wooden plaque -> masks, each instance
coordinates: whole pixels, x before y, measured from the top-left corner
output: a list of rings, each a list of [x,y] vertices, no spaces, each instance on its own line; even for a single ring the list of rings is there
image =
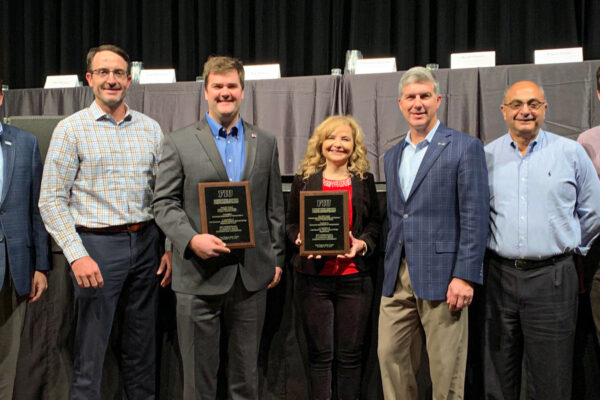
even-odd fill
[[[347,253],[350,249],[349,236],[349,228],[348,191],[300,191],[300,235],[302,243],[300,247],[300,255],[335,255]]]
[[[255,243],[249,181],[239,182],[214,182],[198,183],[202,233],[208,233],[216,236],[225,242],[228,248],[235,249],[255,247]]]

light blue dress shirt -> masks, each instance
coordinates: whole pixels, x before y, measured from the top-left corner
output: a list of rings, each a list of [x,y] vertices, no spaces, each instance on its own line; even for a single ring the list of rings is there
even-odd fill
[[[580,254],[586,254],[593,239],[600,231],[600,181],[591,162],[584,149],[575,141],[541,130],[535,139],[530,143],[525,156],[520,153],[517,146],[508,133],[485,147],[490,189],[490,234],[487,247],[504,257],[514,259],[544,259],[552,256],[574,251]]]
[[[401,163],[399,169],[400,186],[405,199],[407,199],[422,161],[429,145],[440,124],[439,119],[436,124],[427,135],[426,138],[415,146],[410,139],[410,130],[405,137],[405,143],[402,155]]]
[[[206,118],[214,138],[216,145],[226,169],[230,181],[241,181],[242,174],[245,162],[245,154],[244,131],[243,124],[240,116],[237,123],[232,129],[231,133],[226,135],[226,129],[209,116],[207,112]],[[233,129],[237,129],[237,135],[233,134]]]

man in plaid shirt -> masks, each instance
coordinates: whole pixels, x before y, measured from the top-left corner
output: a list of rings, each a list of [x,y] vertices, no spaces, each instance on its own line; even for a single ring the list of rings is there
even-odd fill
[[[162,133],[157,121],[128,108],[123,99],[131,82],[129,56],[121,49],[112,45],[104,45],[91,49],[88,54],[86,79],[96,98],[90,106],[61,121],[54,130],[45,163],[39,206],[46,228],[63,250],[65,256],[71,265],[77,320],[75,335],[74,364],[71,399],[100,399],[100,387],[104,357],[115,314],[121,326],[122,370],[125,393],[129,399],[155,399],[155,329],[158,293],[158,275],[163,275],[161,285],[166,286],[171,280],[170,252],[160,256],[160,232],[153,220],[151,203]]]

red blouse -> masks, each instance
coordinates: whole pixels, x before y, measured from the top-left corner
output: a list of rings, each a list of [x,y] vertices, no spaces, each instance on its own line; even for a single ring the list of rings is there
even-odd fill
[[[334,276],[354,274],[359,272],[359,270],[351,259],[339,259],[335,257],[327,257],[323,268],[318,275]],[[348,192],[349,210],[349,225],[351,231],[352,229],[352,192],[351,177],[341,180],[330,180],[323,177],[322,191],[334,191],[345,190]]]

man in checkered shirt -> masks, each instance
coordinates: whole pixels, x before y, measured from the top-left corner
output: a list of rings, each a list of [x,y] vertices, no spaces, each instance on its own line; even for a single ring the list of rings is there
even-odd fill
[[[74,286],[75,313],[77,317],[74,352],[74,368],[70,399],[99,399],[104,358],[115,314],[121,327],[122,369],[124,388],[129,400],[155,398],[155,332],[158,292],[158,275],[162,275],[161,286],[169,285],[171,277],[170,252],[160,255],[161,234],[154,222],[151,205],[162,132],[157,122],[146,116],[129,108],[123,100],[131,81],[129,57],[122,49],[112,45],[104,45],[91,49],[88,54],[86,79],[96,98],[90,106],[61,121],[54,131],[45,162],[39,206],[47,230],[61,247],[71,267]]]

